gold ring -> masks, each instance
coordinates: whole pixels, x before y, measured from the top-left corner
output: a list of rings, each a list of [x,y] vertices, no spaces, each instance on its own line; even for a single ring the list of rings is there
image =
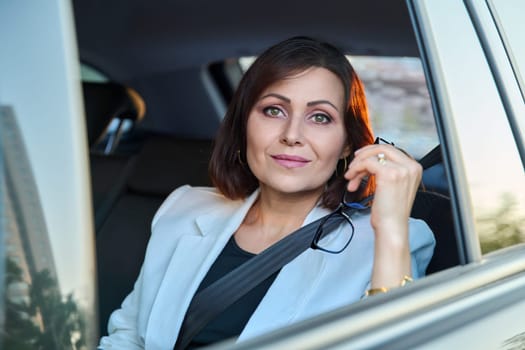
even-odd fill
[[[378,155],[377,153],[377,158],[379,163],[382,165],[384,165],[386,162],[386,158],[384,153],[379,153]]]

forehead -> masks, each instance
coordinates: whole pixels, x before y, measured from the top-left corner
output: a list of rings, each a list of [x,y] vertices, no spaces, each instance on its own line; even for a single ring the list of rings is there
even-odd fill
[[[329,100],[340,105],[343,103],[344,95],[344,88],[341,80],[336,74],[325,68],[317,67],[313,67],[303,71],[290,75],[283,79],[278,80],[271,83],[261,92],[259,98],[262,98],[269,93],[280,93],[290,98],[301,99],[320,99]]]

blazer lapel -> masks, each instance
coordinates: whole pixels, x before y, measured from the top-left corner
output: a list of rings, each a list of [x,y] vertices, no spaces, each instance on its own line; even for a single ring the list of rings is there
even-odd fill
[[[213,263],[224,247],[231,236],[238,228],[258,195],[257,190],[243,202],[235,202],[227,206],[222,205],[209,212],[199,216],[195,220],[195,232],[186,234],[181,237],[173,253],[153,304],[148,322],[145,341],[147,349],[165,349],[173,347],[186,312],[189,305],[199,285]]]

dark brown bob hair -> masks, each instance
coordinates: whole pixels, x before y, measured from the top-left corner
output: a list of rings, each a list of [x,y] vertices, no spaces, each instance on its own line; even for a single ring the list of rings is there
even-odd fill
[[[325,68],[335,74],[343,84],[346,109],[344,115],[344,124],[347,137],[346,141],[352,152],[347,159],[348,165],[353,158],[353,151],[374,142],[373,134],[370,125],[366,100],[363,85],[348,60],[342,52],[330,44],[306,37],[294,37],[281,42],[269,48],[257,58],[242,78],[229,106],[216,138],[209,167],[210,178],[219,191],[231,199],[244,199],[259,187],[259,182],[249,168],[245,158],[246,152],[247,119],[256,101],[267,87],[274,83],[293,76],[313,67]],[[340,203],[347,181],[343,178],[344,170],[334,171],[334,175],[329,180],[320,202],[325,207],[333,209]],[[355,192],[346,195],[346,200],[356,201],[372,193],[374,189],[373,176],[369,181]]]

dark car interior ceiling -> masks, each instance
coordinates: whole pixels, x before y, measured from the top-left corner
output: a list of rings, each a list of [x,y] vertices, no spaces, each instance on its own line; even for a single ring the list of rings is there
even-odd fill
[[[290,0],[271,0],[260,2],[233,0],[213,1],[205,0],[183,1],[133,1],[73,0],[75,19],[81,58],[97,67],[102,68],[117,81],[126,82],[132,77],[147,76],[193,66],[200,66],[229,57],[237,57],[241,55],[255,55],[272,43],[293,35],[309,35],[328,39],[353,54],[378,54],[390,56],[418,56],[417,48],[404,2],[387,0],[350,1],[330,0],[321,2],[309,0],[298,2]]]
[[[103,72],[112,82],[108,84],[83,83],[90,154],[93,201],[95,217],[100,326],[101,335],[105,334],[108,317],[130,291],[139,272],[150,232],[150,222],[156,210],[171,191],[182,184],[209,185],[207,166],[214,136],[234,87],[226,75],[229,58],[256,55],[270,44],[294,35],[308,35],[327,40],[353,55],[419,56],[407,9],[397,1],[387,0],[352,1],[329,0],[321,3],[312,1],[271,0],[259,2],[233,0],[205,1],[73,0],[73,6],[81,61]],[[419,196],[413,214],[427,220],[434,232],[446,232],[438,240],[437,250],[428,272],[434,272],[459,263],[450,251],[457,250],[444,175],[436,184],[435,177],[430,187],[440,195],[426,194]],[[132,126],[114,146],[107,143],[115,142],[115,130],[111,131],[112,121],[128,119]],[[145,115],[140,117],[135,95],[141,96],[145,104]],[[209,86],[210,78],[220,91],[215,97]],[[428,172],[443,171],[438,161]]]

